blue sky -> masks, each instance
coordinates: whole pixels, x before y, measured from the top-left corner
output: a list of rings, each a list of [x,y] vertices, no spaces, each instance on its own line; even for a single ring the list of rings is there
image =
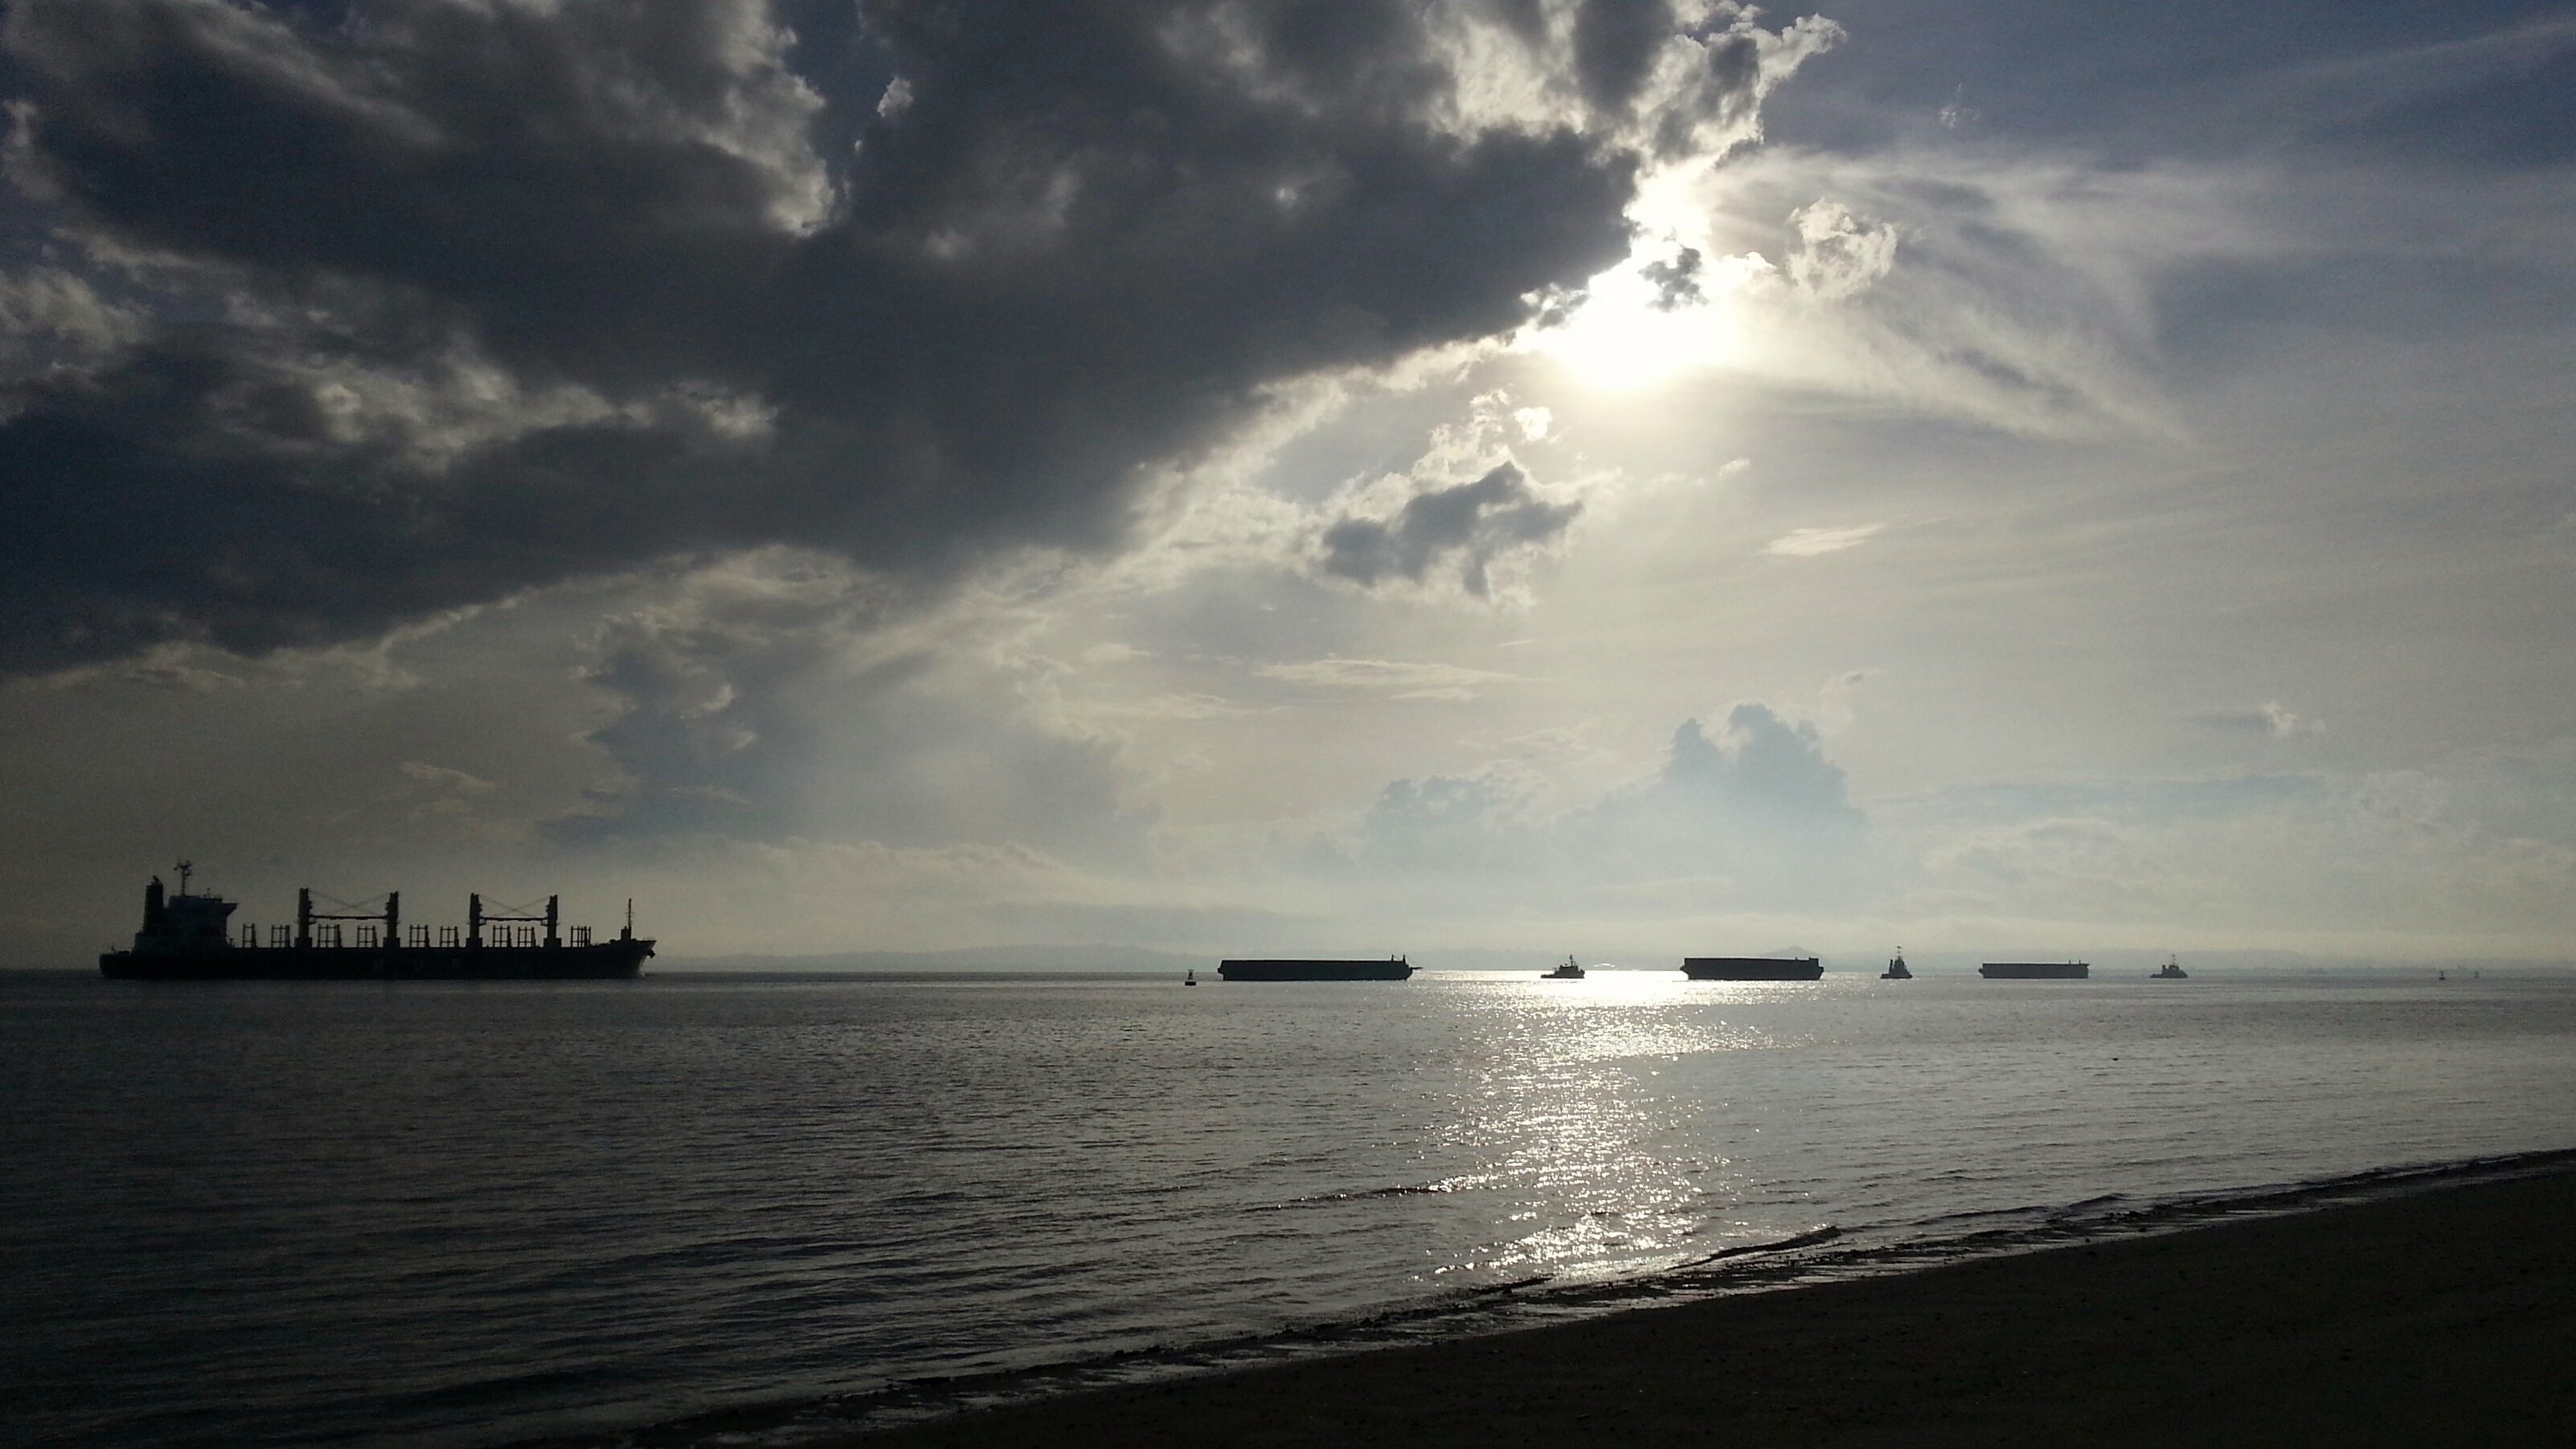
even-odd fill
[[[2576,7],[1844,5],[1814,16],[1692,4],[994,6],[377,2],[264,10],[206,0],[29,0],[4,32],[15,111],[0,284],[0,500],[15,513],[0,679],[0,904],[15,964],[73,964],[123,930],[140,877],[184,852],[265,921],[304,883],[343,897],[565,894],[600,921],[633,894],[671,954],[794,953],[1106,940],[1190,952],[1393,949],[1638,959],[1798,945],[1834,955],[2254,951],[2337,959],[2567,958],[2576,935],[2576,398],[2576,163],[2559,102],[2576,68]]]

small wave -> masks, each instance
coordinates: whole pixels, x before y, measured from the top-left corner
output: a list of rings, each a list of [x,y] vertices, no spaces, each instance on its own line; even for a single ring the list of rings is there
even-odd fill
[[[756,1445],[785,1449],[850,1434],[1115,1385],[1235,1370],[1322,1354],[1348,1353],[1434,1338],[1468,1336],[1608,1313],[1636,1306],[1890,1274],[2098,1239],[2159,1234],[2250,1216],[2282,1215],[2462,1183],[2507,1179],[2576,1166],[2576,1149],[2382,1168],[2329,1178],[2141,1203],[2115,1212],[2097,1211],[2128,1199],[2113,1193],[2053,1207],[1951,1215],[1950,1219],[2021,1215],[2022,1223],[1963,1233],[1868,1239],[1837,1247],[1847,1233],[1831,1223],[1779,1239],[1740,1245],[1639,1277],[1563,1283],[1541,1276],[1470,1287],[1357,1317],[1293,1325],[1277,1332],[1179,1345],[1160,1345],[1025,1369],[906,1380],[877,1390],[735,1407],[621,1433],[548,1438],[543,1449],[610,1449],[642,1442],[679,1446]],[[1311,1201],[1343,1200],[1433,1190],[1417,1187],[1360,1191]]]
[[[1277,1211],[1295,1207],[1422,1195],[1439,1195],[1476,1190],[1489,1185],[1492,1179],[1484,1177],[1460,1177],[1430,1183],[1402,1184],[1332,1191],[1290,1199],[1284,1202],[1254,1207],[1253,1211]]]
[[[1680,1273],[1709,1264],[1759,1254],[1782,1252],[1813,1246],[1838,1239],[1843,1236],[1843,1229],[1827,1223],[1811,1230],[1773,1241],[1729,1247],[1676,1266],[1671,1272]]]

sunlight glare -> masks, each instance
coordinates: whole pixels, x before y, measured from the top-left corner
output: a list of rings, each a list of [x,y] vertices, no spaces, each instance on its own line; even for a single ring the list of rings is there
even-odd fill
[[[1640,272],[1641,262],[1635,259],[1590,279],[1584,302],[1563,325],[1528,334],[1528,349],[1553,358],[1574,381],[1601,391],[1632,391],[1656,385],[1681,375],[1731,362],[1736,333],[1724,274],[1703,278],[1704,299],[1668,309],[1661,307],[1659,289]]]

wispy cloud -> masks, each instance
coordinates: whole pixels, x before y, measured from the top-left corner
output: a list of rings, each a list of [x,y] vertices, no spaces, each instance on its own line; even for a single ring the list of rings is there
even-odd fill
[[[2205,727],[2225,732],[2257,735],[2270,740],[2283,740],[2322,734],[2326,728],[2320,719],[2298,715],[2276,700],[2255,707],[2210,709],[2198,712],[2191,718]]]
[[[1385,693],[1400,699],[1462,700],[1472,698],[1477,686],[1514,680],[1516,676],[1500,672],[1445,664],[1331,657],[1302,663],[1267,665],[1255,671],[1259,676],[1289,683],[1322,688]]]
[[[1195,720],[1237,717],[1258,712],[1251,707],[1206,693],[1170,693],[1166,692],[1134,703],[1094,705],[1081,711],[1088,717],[1107,719],[1150,720]]]
[[[1855,547],[1882,531],[1886,525],[1881,523],[1839,527],[1819,527],[1798,529],[1770,542],[1762,551],[1769,556],[1800,558],[1819,556]]]
[[[414,760],[399,763],[399,772],[417,782],[435,789],[464,794],[486,794],[498,788],[496,782],[456,769]]]

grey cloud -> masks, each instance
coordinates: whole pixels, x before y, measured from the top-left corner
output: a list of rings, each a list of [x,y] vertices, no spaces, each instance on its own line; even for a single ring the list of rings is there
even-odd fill
[[[1368,587],[1394,581],[1422,584],[1439,572],[1455,568],[1460,587],[1473,597],[1486,598],[1491,592],[1490,570],[1498,558],[1516,551],[1544,545],[1561,535],[1581,511],[1581,503],[1550,504],[1534,493],[1521,469],[1506,461],[1474,481],[1420,493],[1410,498],[1392,518],[1345,517],[1326,527],[1321,536],[1321,572]]]
[[[1696,249],[1682,246],[1672,260],[1651,262],[1640,268],[1640,275],[1658,290],[1654,305],[1658,310],[1671,311],[1703,302],[1705,297],[1699,283],[1703,261],[1702,254]]]
[[[1102,743],[1034,725],[1009,680],[955,667],[926,647],[896,647],[861,655],[855,642],[882,620],[883,592],[822,559],[771,554],[691,579],[678,603],[621,614],[602,629],[589,681],[616,700],[613,716],[589,734],[625,777],[621,788],[599,794],[585,811],[552,822],[557,837],[571,840],[709,834],[773,840],[789,837],[870,841],[895,848],[1005,842],[1107,865],[1140,860],[1153,814],[1124,806],[1114,753]]]
[[[1608,112],[1627,109],[1646,79],[1656,52],[1673,33],[1671,0],[1592,0],[1578,9],[1573,30],[1577,76],[1587,102]]]
[[[1568,841],[1608,879],[1649,880],[1706,876],[1771,900],[1812,902],[1843,897],[1864,881],[1868,867],[1869,818],[1849,801],[1844,772],[1825,757],[1816,730],[1784,719],[1764,704],[1737,704],[1714,736],[1695,718],[1677,726],[1661,770],[1569,818],[1562,827]]]
[[[1849,802],[1843,771],[1824,758],[1818,734],[1811,726],[1791,723],[1762,703],[1736,704],[1714,738],[1693,718],[1675,729],[1664,771],[1637,800],[1673,803],[1682,813],[1726,816],[1770,829],[1786,827],[1838,833],[1860,829],[1866,820]]]
[[[362,636],[423,613],[672,556],[787,542],[934,582],[997,548],[1114,548],[1126,534],[1139,464],[1189,455],[1256,410],[1271,383],[1520,326],[1534,303],[1624,255],[1636,155],[1565,128],[1447,129],[1454,62],[1414,5],[869,3],[855,28],[810,5],[792,35],[763,0],[577,0],[545,8],[357,0],[335,21],[208,0],[28,0],[9,12],[4,43],[23,85],[10,168],[61,241],[91,244],[92,272],[159,300],[138,338],[87,370],[21,376],[0,402],[0,477],[15,523],[0,544],[0,670],[48,670],[187,638],[247,651]],[[1343,565],[1384,577],[1479,545],[1562,526],[1543,505],[1426,504],[1388,554],[1353,534]],[[425,448],[417,418],[348,403],[406,386],[464,408],[497,376],[501,398],[465,447]],[[1191,41],[1220,33],[1239,44],[1216,66]],[[892,77],[912,99],[880,108]]]
[[[1850,802],[1843,771],[1826,758],[1814,728],[1785,720],[1764,704],[1737,705],[1714,736],[1695,718],[1677,726],[1661,768],[1588,804],[1547,818],[1538,812],[1538,783],[1505,765],[1469,775],[1398,780],[1382,791],[1361,824],[1354,861],[1363,868],[1476,876],[1504,893],[1564,889],[1625,892],[1671,884],[1674,905],[1706,905],[1723,896],[1747,892],[1772,901],[1809,903],[1844,897],[1870,882],[1870,819]]]
[[[1505,769],[1493,769],[1471,776],[1434,776],[1395,780],[1385,787],[1362,822],[1358,863],[1372,870],[1429,870],[1434,872],[1512,870],[1546,865],[1545,838],[1529,814],[1537,793],[1535,782]]]

